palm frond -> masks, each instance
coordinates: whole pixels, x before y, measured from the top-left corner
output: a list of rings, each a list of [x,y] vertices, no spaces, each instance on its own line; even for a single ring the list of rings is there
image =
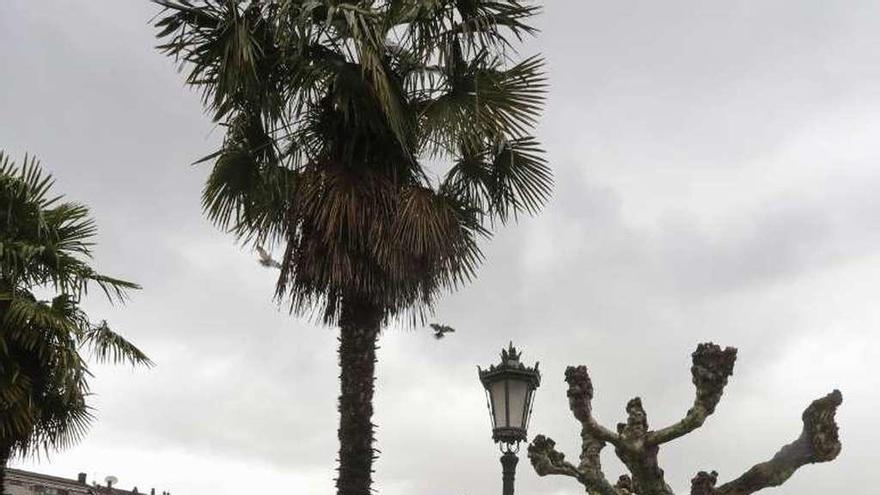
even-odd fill
[[[82,341],[83,345],[91,349],[98,362],[109,362],[115,364],[125,362],[135,365],[151,367],[155,365],[140,349],[120,335],[111,330],[106,321],[102,321],[97,325],[87,330]]]
[[[381,307],[387,318],[403,315],[425,316],[439,293],[456,288],[473,277],[483,257],[478,244],[487,237],[495,219],[505,223],[521,213],[534,213],[547,201],[553,180],[537,140],[531,137],[543,107],[546,88],[543,59],[537,55],[517,62],[514,43],[537,31],[530,21],[541,9],[520,0],[387,0],[380,2],[325,0],[286,0],[259,2],[216,0],[158,0],[163,9],[156,23],[159,49],[180,63],[188,85],[202,91],[206,107],[227,133],[222,148],[202,159],[212,167],[203,194],[203,207],[208,219],[243,243],[283,251],[275,294],[297,313],[315,312],[327,323],[336,322],[347,296]],[[429,161],[452,167],[441,183],[425,163]]]
[[[551,194],[553,182],[552,173],[544,157],[544,152],[535,138],[525,137],[507,141],[501,141],[494,145],[483,148],[474,153],[465,148],[465,154],[448,172],[442,187],[463,200],[479,205],[492,218],[497,218],[504,223],[522,213],[534,214],[545,204]]]
[[[424,144],[434,155],[453,152],[463,145],[470,147],[480,147],[483,143],[524,136],[535,126],[544,102],[546,85],[542,59],[535,57],[526,60],[508,69],[500,69],[498,61],[490,61],[485,53],[470,62],[460,60],[447,68],[447,90],[434,98],[420,102]]]

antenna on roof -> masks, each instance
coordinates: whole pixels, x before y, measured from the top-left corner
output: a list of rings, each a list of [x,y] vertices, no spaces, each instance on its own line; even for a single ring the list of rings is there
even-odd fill
[[[118,478],[114,476],[111,475],[104,478],[108,488],[112,488],[112,486],[118,482]]]

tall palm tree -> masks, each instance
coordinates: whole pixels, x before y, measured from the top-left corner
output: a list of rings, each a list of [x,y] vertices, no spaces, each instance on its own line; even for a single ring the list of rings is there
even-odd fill
[[[209,219],[247,245],[282,248],[276,298],[289,302],[293,314],[309,313],[340,329],[339,359],[341,371],[338,494],[369,495],[374,456],[372,414],[375,350],[381,327],[395,317],[422,323],[438,295],[471,279],[483,257],[477,242],[490,236],[490,228],[541,208],[551,192],[552,178],[539,144],[531,133],[542,108],[545,85],[541,57],[516,60],[514,42],[537,31],[529,22],[540,10],[519,0],[153,0],[164,8],[156,21],[161,51],[176,59],[187,72],[187,83],[201,92],[214,121],[226,129],[222,147],[202,160],[214,165],[203,192],[203,205]]]
[[[123,362],[148,366],[152,363],[140,350],[110,329],[105,321],[94,325],[78,304],[90,286],[97,286],[112,300],[123,301],[128,290],[139,288],[134,284],[99,274],[89,264],[96,228],[85,205],[62,201],[64,197],[51,195],[52,177],[44,174],[35,159],[26,159],[23,167],[18,167],[0,151],[0,490],[2,494],[6,464],[10,458],[65,448],[80,440],[93,418],[88,402],[90,372],[82,350],[89,350],[98,361]],[[50,300],[41,300],[37,294],[53,294]]]

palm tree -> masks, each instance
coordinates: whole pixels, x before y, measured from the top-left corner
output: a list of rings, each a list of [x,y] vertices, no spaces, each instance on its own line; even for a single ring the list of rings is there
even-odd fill
[[[20,169],[4,153],[0,152],[0,478],[0,493],[2,493],[6,464],[10,458],[65,448],[82,438],[93,417],[87,402],[89,370],[82,349],[89,349],[98,361],[125,362],[148,366],[152,363],[140,350],[110,329],[105,321],[94,325],[78,304],[90,286],[97,286],[112,300],[124,301],[126,291],[139,288],[134,284],[99,274],[88,263],[97,229],[85,206],[63,201],[63,197],[50,195],[53,179],[44,174],[35,158],[27,159]],[[38,299],[38,294],[54,294],[50,301]]]
[[[203,207],[209,219],[247,246],[282,249],[276,295],[294,314],[311,314],[340,329],[339,359],[341,371],[338,494],[369,495],[374,455],[372,414],[375,350],[380,329],[394,318],[422,324],[440,293],[470,281],[482,259],[478,241],[491,235],[491,228],[540,209],[550,194],[553,179],[537,139],[530,134],[542,109],[545,84],[541,57],[516,60],[513,42],[537,31],[528,23],[540,10],[519,0],[153,0],[164,8],[155,21],[161,50],[187,69],[187,84],[199,90],[214,121],[226,129],[222,148],[200,160],[214,165],[203,192]]]

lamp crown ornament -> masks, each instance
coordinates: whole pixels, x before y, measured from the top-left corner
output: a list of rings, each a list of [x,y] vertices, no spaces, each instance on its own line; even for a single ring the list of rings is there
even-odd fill
[[[502,363],[509,365],[521,365],[520,361],[520,357],[522,353],[517,351],[511,340],[508,349],[502,349],[501,353]]]
[[[485,383],[484,375],[505,370],[505,369],[522,370],[531,373],[533,371],[538,382],[535,386],[536,388],[540,381],[540,374],[538,370],[540,362],[536,362],[535,366],[530,368],[521,362],[522,351],[518,351],[511,341],[507,349],[501,349],[501,363],[490,365],[488,369],[484,370],[478,366],[478,370],[482,379]]]

